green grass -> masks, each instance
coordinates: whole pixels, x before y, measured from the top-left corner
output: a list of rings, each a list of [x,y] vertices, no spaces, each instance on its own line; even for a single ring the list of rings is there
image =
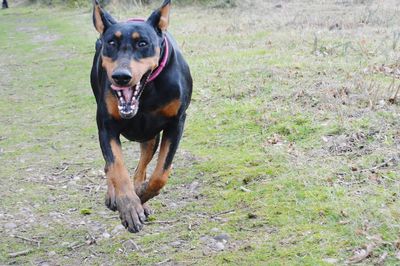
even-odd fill
[[[387,88],[393,78],[364,70],[369,67],[395,64],[398,51],[387,38],[399,27],[398,19],[393,22],[387,12],[398,18],[387,3],[378,7],[372,24],[358,25],[369,6],[362,4],[320,4],[311,1],[305,6],[295,1],[283,4],[284,11],[269,3],[257,2],[258,9],[244,4],[232,9],[213,9],[205,7],[173,7],[170,30],[180,44],[193,74],[195,85],[184,136],[174,162],[174,170],[167,187],[150,203],[155,212],[150,223],[138,235],[115,229],[120,222],[118,216],[105,208],[103,201],[106,188],[95,122],[95,101],[90,89],[89,76],[96,35],[88,9],[76,10],[48,9],[34,6],[1,10],[0,17],[0,107],[0,197],[0,264],[38,264],[42,262],[61,265],[77,264],[150,265],[163,261],[175,265],[329,265],[329,259],[335,259],[337,264],[345,264],[355,250],[375,241],[376,246],[371,256],[361,263],[374,264],[387,251],[386,265],[395,265],[397,251],[400,189],[398,161],[399,133],[399,104],[387,101],[394,91]],[[138,146],[122,141],[128,169],[132,172],[138,159]],[[215,251],[205,239],[214,237],[225,232],[230,237],[223,251]],[[150,11],[137,8],[130,12],[115,8],[112,13],[121,18],[146,16]],[[28,254],[11,259],[9,253],[30,249]],[[342,23],[343,30],[329,30],[330,22]],[[139,251],[125,248],[130,239],[138,245]],[[349,42],[353,48],[345,49],[342,45]],[[316,54],[314,36],[318,37]],[[18,227],[8,229],[12,222]],[[189,190],[197,183],[198,189]]]

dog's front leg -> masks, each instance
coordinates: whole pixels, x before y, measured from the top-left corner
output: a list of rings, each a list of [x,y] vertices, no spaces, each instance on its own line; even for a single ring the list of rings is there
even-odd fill
[[[159,153],[158,155],[157,164],[149,180],[142,185],[141,189],[137,189],[140,199],[143,204],[160,193],[160,191],[168,181],[169,174],[172,168],[172,161],[176,152],[182,135],[186,115],[184,113],[181,117],[172,123],[163,131],[163,134]]]
[[[146,217],[140,200],[136,194],[123,160],[122,151],[119,139],[117,136],[112,136],[105,130],[100,130],[99,133],[100,143],[106,163],[105,170],[107,178],[108,190],[106,197],[106,205],[112,210],[118,210],[122,224],[131,232],[137,232],[142,229]]]
[[[135,190],[138,195],[140,194],[142,186],[146,179],[146,170],[148,165],[152,159],[158,147],[160,139],[160,135],[158,134],[154,139],[144,142],[140,144],[141,152],[140,159],[137,167],[136,168],[135,173],[133,177]],[[150,208],[147,203],[143,203],[142,207],[143,207],[145,215],[148,217],[152,212]]]
[[[160,137],[159,133],[154,139],[144,142],[140,143],[140,147],[141,151],[140,158],[138,165],[135,170],[135,173],[133,177],[135,189],[139,192],[141,187],[143,183],[146,179],[146,170],[148,165],[152,159],[159,145]]]

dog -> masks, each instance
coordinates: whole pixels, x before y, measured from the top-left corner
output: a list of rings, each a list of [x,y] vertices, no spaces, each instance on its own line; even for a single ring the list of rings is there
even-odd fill
[[[122,223],[129,232],[137,232],[141,230],[150,212],[146,202],[157,195],[166,183],[172,167],[172,162],[183,132],[187,109],[191,101],[192,87],[192,79],[189,67],[182,55],[175,40],[167,31],[171,6],[171,1],[167,0],[145,20],[133,19],[123,22],[118,22],[100,6],[98,0],[93,1],[93,24],[100,36],[96,43],[96,47],[91,74],[91,85],[97,104],[97,123],[100,146],[105,162],[105,170],[108,186],[105,203],[108,208],[118,212]],[[131,181],[123,159],[120,137],[121,135],[129,140],[140,143],[140,158]],[[156,166],[150,177],[146,180],[146,169],[157,150],[160,145]]]

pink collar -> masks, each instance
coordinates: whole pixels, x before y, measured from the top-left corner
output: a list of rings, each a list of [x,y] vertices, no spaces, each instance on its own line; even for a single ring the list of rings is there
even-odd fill
[[[152,81],[158,77],[158,76],[163,70],[166,65],[168,59],[169,51],[169,44],[168,39],[166,35],[164,35],[164,40],[165,46],[164,55],[160,63],[157,68],[153,71],[152,72],[148,80],[148,81]]]
[[[156,69],[151,72],[151,74],[148,79],[148,82],[155,80],[158,76],[163,70],[166,64],[168,59],[169,49],[169,44],[168,39],[166,34],[164,34],[164,38],[163,38],[165,45],[164,55],[160,63],[156,68]],[[141,18],[130,18],[132,19],[128,19],[127,22],[144,22],[145,20]]]

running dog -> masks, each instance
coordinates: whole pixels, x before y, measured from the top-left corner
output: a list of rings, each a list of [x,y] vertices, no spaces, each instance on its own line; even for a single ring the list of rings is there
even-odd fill
[[[171,169],[172,162],[183,132],[187,109],[191,100],[192,88],[192,79],[189,68],[172,36],[167,32],[171,3],[167,0],[145,20],[139,19],[130,19],[124,22],[118,22],[94,0],[93,23],[100,36],[96,43],[96,49],[91,72],[91,85],[97,104],[97,121],[99,140],[105,163],[108,189],[105,202],[107,207],[114,211],[118,210],[122,224],[131,232],[139,232],[150,212],[145,203],[157,195],[166,183]],[[131,180],[123,159],[120,135],[131,141],[139,142],[141,151],[139,162]],[[156,167],[150,177],[146,180],[146,169],[158,148],[161,139]]]

